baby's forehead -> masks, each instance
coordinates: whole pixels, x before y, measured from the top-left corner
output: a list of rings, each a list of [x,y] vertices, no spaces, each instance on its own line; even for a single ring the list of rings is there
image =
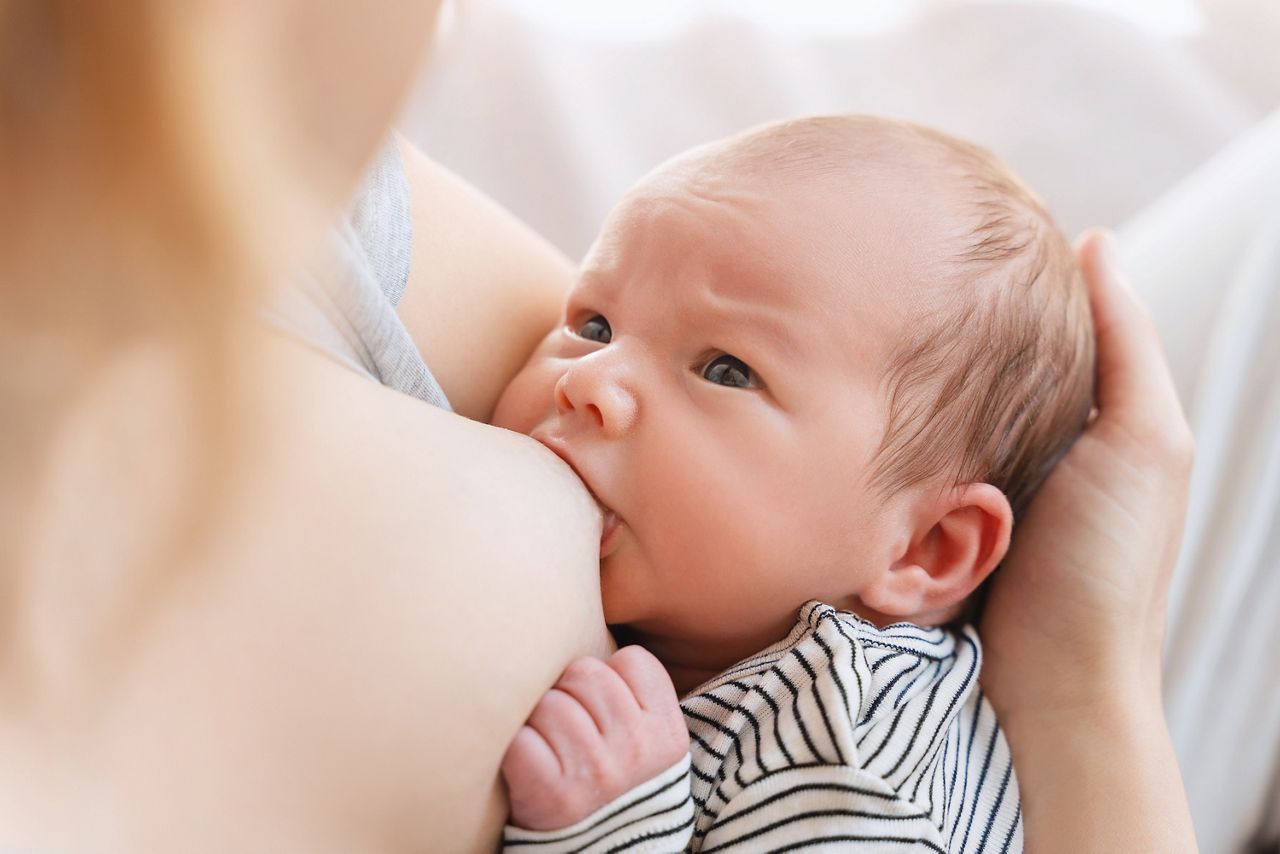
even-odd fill
[[[859,159],[846,152],[824,153],[821,160],[784,151],[781,157],[764,157],[752,144],[734,140],[694,150],[661,166],[636,184],[612,211],[586,265],[617,264],[645,249],[720,252],[737,266],[792,267],[802,271],[817,262],[833,262],[849,268],[851,287],[869,275],[873,284],[884,285],[889,278],[901,289],[915,278],[932,279],[954,270],[950,242],[968,226],[957,213],[954,200],[941,193],[922,191],[922,171],[934,164],[920,163],[914,172],[905,158]],[[685,240],[688,232],[701,232],[696,240]],[[661,232],[661,240],[647,240],[654,231]]]
[[[793,145],[784,140],[761,141],[753,136],[732,138],[696,148],[666,162],[637,182],[621,200],[612,219],[624,225],[702,203],[731,205],[744,214],[771,218],[775,224],[788,223],[811,231],[822,224],[842,225],[841,214],[867,212],[865,226],[906,209],[932,212],[935,227],[942,208],[955,215],[954,200],[961,195],[962,180],[948,180],[948,161],[925,150],[911,151],[878,134],[871,139],[857,141],[804,138],[804,145]],[[838,237],[855,238],[848,230]]]
[[[971,279],[975,265],[1037,255],[1049,233],[1058,232],[1041,199],[996,157],[981,147],[933,129],[901,121],[865,116],[814,117],[766,126],[691,152],[693,180],[704,174],[732,176],[737,180],[762,184],[789,204],[838,221],[846,213],[857,228],[879,237],[873,248],[914,256],[925,281],[952,282]],[[847,232],[833,235],[834,239],[858,237]]]
[[[610,304],[625,289],[629,299],[653,300],[679,307],[681,315],[701,323],[731,322],[738,333],[789,338],[791,362],[806,365],[820,360],[827,375],[843,363],[860,376],[877,365],[888,365],[892,351],[933,296],[919,288],[929,271],[922,271],[918,240],[890,246],[891,239],[873,227],[886,219],[874,211],[843,221],[821,209],[812,217],[803,208],[818,204],[811,198],[771,198],[779,219],[748,223],[752,230],[736,233],[730,220],[689,224],[686,217],[676,217],[660,225],[672,208],[682,209],[683,201],[672,201],[663,181],[682,187],[691,181],[701,185],[702,178],[674,172],[636,192],[613,235],[605,234],[584,262],[581,298]]]
[[[798,271],[808,300],[848,311],[850,300],[874,296],[898,317],[927,317],[955,302],[984,298],[972,288],[945,287],[973,281],[976,261],[998,260],[1035,241],[1028,192],[992,157],[981,149],[924,128],[865,117],[839,117],[772,126],[691,150],[656,169],[634,187],[615,210],[588,260],[622,262],[617,250],[621,245],[670,248],[665,241],[683,239],[680,230],[698,230],[703,215],[725,228],[711,229],[678,247],[690,253],[721,253],[729,266],[748,274],[761,267],[768,273]],[[650,244],[629,239],[671,217],[679,223]],[[779,287],[797,287],[793,277],[778,274],[772,281]],[[842,285],[832,290],[818,286],[830,280]]]
[[[737,171],[743,174],[771,174],[799,180],[856,180],[860,177],[910,174],[941,178],[963,164],[967,146],[943,134],[918,126],[875,117],[855,116],[777,123],[693,149],[670,162],[674,165],[700,166],[715,171]]]

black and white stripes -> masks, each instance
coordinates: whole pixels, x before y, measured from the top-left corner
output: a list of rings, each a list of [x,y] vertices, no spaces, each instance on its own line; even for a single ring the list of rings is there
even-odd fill
[[[977,682],[982,659],[975,631],[956,633],[901,624],[882,629],[816,601],[802,607],[796,626],[785,639],[708,682],[681,702],[691,736],[691,762],[686,776],[683,763],[619,799],[575,827],[552,833],[532,833],[508,828],[505,845],[525,851],[773,851],[810,850],[980,852],[1021,852],[1023,839],[1017,785],[1008,748]]]

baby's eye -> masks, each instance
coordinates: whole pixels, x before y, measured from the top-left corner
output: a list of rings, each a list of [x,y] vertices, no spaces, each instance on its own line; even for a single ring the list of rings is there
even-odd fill
[[[596,314],[576,329],[576,334],[588,340],[606,344],[611,342],[611,328],[607,320],[601,315]]]
[[[746,363],[731,355],[726,354],[718,357],[709,362],[702,370],[703,378],[715,384],[731,387],[739,387],[743,388],[759,386],[752,370]]]

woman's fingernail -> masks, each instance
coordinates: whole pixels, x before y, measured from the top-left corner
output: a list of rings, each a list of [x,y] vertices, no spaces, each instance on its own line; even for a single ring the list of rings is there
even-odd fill
[[[1115,267],[1118,262],[1117,253],[1118,255],[1117,245],[1114,232],[1109,229],[1100,229],[1099,245],[1100,255],[1103,261],[1110,267]]]
[[[1109,276],[1128,290],[1129,284],[1121,269],[1118,244],[1114,232],[1109,229],[1101,229],[1099,241],[1099,254]]]

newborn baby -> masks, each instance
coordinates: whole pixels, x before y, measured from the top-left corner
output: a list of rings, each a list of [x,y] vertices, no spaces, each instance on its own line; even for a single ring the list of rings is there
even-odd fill
[[[1008,750],[977,682],[981,661],[977,634],[962,622],[972,594],[1004,558],[1015,517],[1087,421],[1092,399],[1093,337],[1086,294],[1069,246],[1037,198],[987,152],[924,127],[867,117],[828,117],[774,124],[683,154],[643,179],[609,215],[568,298],[563,325],[549,334],[499,401],[493,423],[532,435],[572,466],[605,509],[600,552],[604,615],[626,646],[609,661],[579,660],[543,699],[509,749],[503,768],[513,803],[506,844],[528,850],[780,849],[861,841],[860,850],[1021,850],[1020,806]]]

